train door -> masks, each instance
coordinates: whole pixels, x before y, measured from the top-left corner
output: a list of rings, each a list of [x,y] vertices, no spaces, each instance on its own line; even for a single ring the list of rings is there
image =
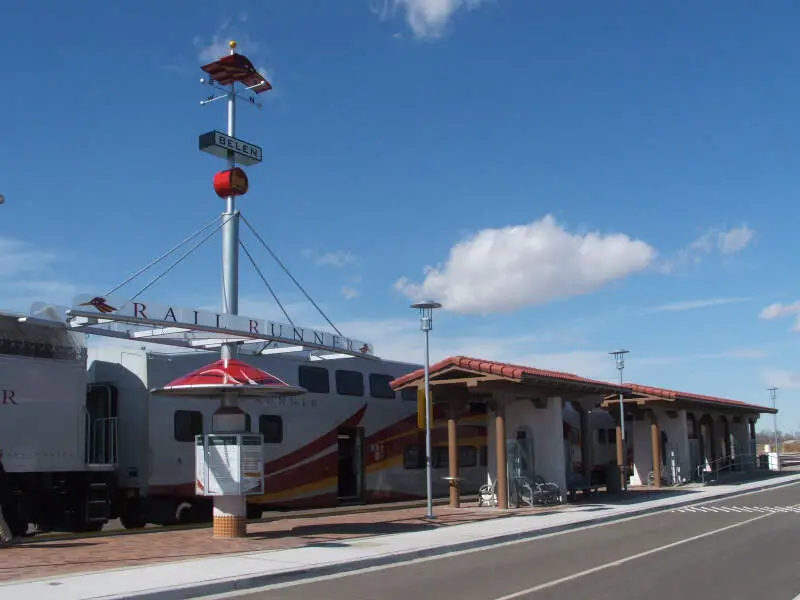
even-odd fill
[[[363,428],[357,427],[339,428],[338,437],[338,499],[342,502],[353,502],[362,500],[364,495],[363,450]]]
[[[115,465],[118,461],[117,421],[118,417],[118,395],[115,387],[107,385],[94,385],[89,388],[86,401],[86,438],[85,459],[87,464],[102,465]]]

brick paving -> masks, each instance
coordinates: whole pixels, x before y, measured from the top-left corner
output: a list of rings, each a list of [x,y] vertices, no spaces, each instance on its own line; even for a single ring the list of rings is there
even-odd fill
[[[139,533],[63,536],[56,539],[30,538],[21,544],[0,549],[0,581],[40,579],[67,574],[114,569],[153,563],[174,562],[211,556],[310,546],[354,538],[409,532],[518,515],[559,510],[555,506],[499,511],[469,503],[458,509],[441,506],[435,508],[436,521],[430,522],[424,519],[425,509],[420,507],[345,514],[330,514],[297,518],[278,518],[248,524],[248,537],[243,539],[213,539],[211,527],[177,530],[154,529]]]

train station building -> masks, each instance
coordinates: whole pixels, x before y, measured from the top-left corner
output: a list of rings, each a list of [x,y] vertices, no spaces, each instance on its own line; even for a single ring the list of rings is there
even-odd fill
[[[585,378],[578,375],[455,355],[430,366],[429,377],[432,401],[436,407],[443,405],[447,416],[450,494],[451,505],[459,506],[457,425],[459,417],[468,413],[470,404],[485,404],[488,416],[488,483],[496,492],[497,505],[502,508],[519,505],[518,482],[536,480],[556,485],[568,495],[603,487],[613,491],[629,485],[670,486],[704,479],[707,474],[756,469],[755,424],[762,413],[774,413],[776,409],[725,399],[635,384],[617,384]],[[392,381],[394,390],[424,387],[423,368]],[[619,407],[624,406],[624,441]]]

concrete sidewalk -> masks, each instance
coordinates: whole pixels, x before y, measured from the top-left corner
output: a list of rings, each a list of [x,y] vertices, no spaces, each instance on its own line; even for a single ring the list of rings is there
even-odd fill
[[[300,548],[247,553],[65,576],[33,581],[22,581],[0,585],[0,599],[41,600],[87,600],[133,598],[140,600],[178,600],[257,587],[289,580],[342,572],[423,557],[428,557],[505,542],[528,539],[541,535],[687,505],[792,483],[800,483],[799,473],[746,483],[682,489],[681,497],[664,497],[635,503],[586,503],[567,506],[560,509],[420,531],[318,543]],[[209,546],[215,542],[209,537]]]

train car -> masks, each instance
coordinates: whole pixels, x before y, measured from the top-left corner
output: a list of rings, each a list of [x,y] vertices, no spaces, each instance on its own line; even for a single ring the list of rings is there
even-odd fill
[[[241,359],[307,391],[303,395],[287,398],[242,399],[241,406],[247,415],[247,429],[264,435],[265,469],[265,494],[248,498],[250,517],[258,517],[265,508],[302,508],[334,506],[339,504],[425,498],[424,436],[417,426],[417,395],[392,391],[388,383],[420,365],[356,357],[316,361],[308,351],[267,355],[243,354]],[[217,353],[199,351],[156,353],[133,347],[89,347],[88,370],[91,385],[108,390],[109,403],[103,415],[119,422],[118,500],[114,508],[127,528],[208,520],[211,516],[210,500],[194,495],[194,435],[209,432],[213,412],[219,407],[219,398],[159,396],[150,392],[217,359]],[[475,406],[459,427],[462,488],[465,493],[475,493],[485,477],[486,455],[485,411]],[[434,495],[447,495],[447,427],[437,407],[433,438]]]
[[[24,535],[32,522],[41,530],[91,531],[100,529],[109,519],[116,485],[115,422],[103,417],[97,409],[106,402],[106,389],[88,385],[84,336],[69,332],[63,323],[34,319],[25,315],[3,312],[0,317],[0,451],[12,498],[3,499],[4,506],[12,508],[5,515],[15,535]]]

